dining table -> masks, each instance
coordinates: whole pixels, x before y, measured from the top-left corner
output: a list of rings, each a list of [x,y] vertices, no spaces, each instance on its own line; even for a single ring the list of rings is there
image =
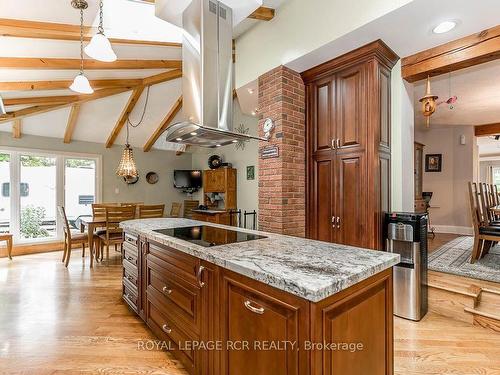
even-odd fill
[[[82,233],[87,229],[88,239],[88,243],[90,254],[90,267],[93,268],[94,254],[94,237],[95,233],[94,232],[96,228],[101,228],[106,226],[106,219],[101,216],[93,217],[95,216],[82,216],[77,219],[77,221],[80,225],[80,229]]]

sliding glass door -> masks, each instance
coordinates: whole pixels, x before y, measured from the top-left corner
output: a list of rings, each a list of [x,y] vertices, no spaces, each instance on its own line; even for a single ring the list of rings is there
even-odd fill
[[[0,150],[0,233],[9,232],[13,234],[16,242],[37,242],[60,239],[63,232],[62,221],[58,216],[57,205],[65,206],[69,221],[72,225],[79,216],[91,214],[91,204],[99,200],[100,184],[100,169],[101,161],[100,156],[94,156],[50,153],[42,151],[37,152],[13,149]]]

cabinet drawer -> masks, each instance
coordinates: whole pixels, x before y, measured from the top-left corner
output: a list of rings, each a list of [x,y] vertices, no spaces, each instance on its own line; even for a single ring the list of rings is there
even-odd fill
[[[123,280],[123,286],[122,284],[123,294],[123,298],[132,309],[137,313],[138,309],[137,310],[138,297],[137,292],[133,290],[128,283],[127,280]]]
[[[195,370],[200,358],[200,352],[198,351],[190,350],[189,345],[195,339],[184,332],[167,317],[163,314],[161,310],[153,303],[148,299],[148,307],[147,324],[156,335],[159,338],[168,342],[170,347],[176,356],[190,374],[195,374]]]
[[[148,296],[161,310],[165,315],[177,324],[196,335],[200,335],[201,325],[200,317],[201,313],[201,292],[200,288],[184,282],[173,274],[169,275],[157,265],[153,264],[148,264],[148,281],[147,292]]]
[[[147,257],[148,265],[150,261],[163,268],[167,274],[170,272],[176,275],[185,281],[194,285],[198,285],[196,275],[200,263],[199,259],[169,247],[151,242],[149,244],[149,253]]]
[[[133,247],[137,247],[138,239],[137,237],[128,233],[125,233],[124,239],[125,241],[125,243],[127,243],[133,246]]]
[[[125,267],[123,269],[123,279],[132,287],[136,294],[137,294],[139,285],[138,281],[137,272],[134,273],[134,272]]]
[[[131,265],[136,268],[137,268],[138,262],[138,250],[136,249],[131,249],[127,246],[124,246],[124,264],[126,260],[130,265]]]

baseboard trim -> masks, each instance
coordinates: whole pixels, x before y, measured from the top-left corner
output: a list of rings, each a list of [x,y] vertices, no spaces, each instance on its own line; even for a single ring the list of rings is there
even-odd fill
[[[473,228],[471,227],[458,226],[436,225],[432,225],[432,228],[434,228],[434,232],[437,233],[458,234],[463,235],[467,235],[471,236],[475,233],[473,233]]]

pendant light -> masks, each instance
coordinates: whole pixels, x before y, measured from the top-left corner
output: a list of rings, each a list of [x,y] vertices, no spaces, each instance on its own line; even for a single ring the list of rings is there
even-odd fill
[[[133,124],[130,122],[130,118],[127,118],[126,131],[126,142],[125,147],[122,153],[122,156],[117,169],[116,172],[117,175],[124,178],[126,182],[129,178],[138,177],[138,172],[136,164],[134,158],[133,154],[133,150],[129,143],[129,125],[135,128],[139,126],[143,122],[149,98],[149,91],[150,87],[148,85],[147,91],[146,98],[142,114],[140,119],[137,124]]]
[[[70,88],[73,91],[84,94],[92,94],[94,91],[90,85],[88,80],[84,74],[84,70],[83,63],[84,65],[83,46],[83,10],[87,8],[88,4],[86,0],[72,0],[71,5],[76,9],[80,9],[80,72],[75,78]]]
[[[104,34],[103,21],[103,0],[100,0],[99,7],[100,5],[100,19],[99,24],[98,31],[92,38],[89,44],[85,48],[85,53],[90,57],[96,60],[104,62],[112,62],[116,61],[117,57],[115,53],[112,48],[111,44],[107,38]]]

